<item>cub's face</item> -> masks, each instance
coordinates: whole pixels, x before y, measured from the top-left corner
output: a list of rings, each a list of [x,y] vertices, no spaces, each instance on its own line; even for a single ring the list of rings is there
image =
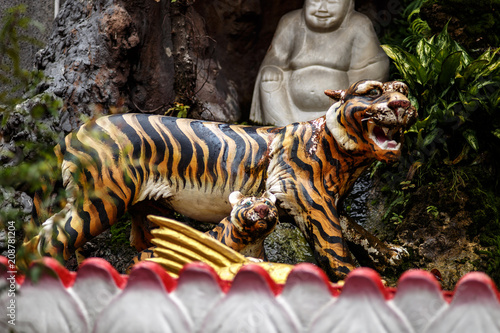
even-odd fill
[[[389,162],[397,160],[400,156],[404,133],[417,119],[417,112],[408,99],[408,88],[404,83],[395,81],[386,83],[370,80],[363,80],[354,84],[347,89],[334,91],[328,90],[324,93],[338,101],[329,110],[326,117],[327,125],[335,139],[343,149],[352,153],[361,153],[365,155],[374,157],[378,160]]]
[[[273,194],[268,194],[262,197],[244,197],[240,195],[238,198],[230,198],[231,203],[233,206],[231,213],[231,222],[239,232],[242,235],[247,236],[252,239],[259,239],[267,236],[273,231],[278,221],[278,212],[275,203],[275,198]]]

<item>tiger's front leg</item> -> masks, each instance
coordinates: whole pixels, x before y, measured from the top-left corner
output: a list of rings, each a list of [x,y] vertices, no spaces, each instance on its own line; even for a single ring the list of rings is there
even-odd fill
[[[313,251],[318,264],[327,274],[330,279],[334,281],[344,278],[354,267],[351,255],[343,236],[335,206],[328,200],[319,200],[317,198],[315,203],[309,203],[319,209],[315,209],[303,210],[294,217],[296,223],[308,242]]]

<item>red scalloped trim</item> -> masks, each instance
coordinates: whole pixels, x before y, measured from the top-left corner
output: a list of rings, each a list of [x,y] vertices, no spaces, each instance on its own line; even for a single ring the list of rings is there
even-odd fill
[[[500,302],[500,293],[497,288],[495,284],[491,278],[485,274],[481,272],[470,272],[462,277],[456,284],[454,292],[455,292],[459,289],[462,284],[467,283],[471,281],[477,282],[481,284],[485,285],[491,289],[494,293],[495,294],[498,301]]]
[[[465,275],[458,281],[454,291],[443,291],[435,276],[429,272],[421,270],[409,270],[401,275],[398,284],[409,279],[420,279],[435,285],[441,292],[444,298],[448,302],[452,301],[455,291],[464,283],[475,281],[486,286],[493,291],[500,303],[500,293],[492,280],[486,274],[479,272],[472,272]],[[50,270],[57,276],[65,288],[72,287],[79,273],[70,271],[53,258],[46,257],[30,266],[30,270],[39,265]],[[398,288],[385,287],[378,273],[369,268],[357,268],[347,276],[346,281],[358,278],[369,279],[387,300],[392,299]],[[134,266],[131,273],[133,277],[135,270],[147,270],[159,278],[169,293],[176,289],[178,280],[169,275],[161,266],[153,262],[141,262]],[[333,297],[341,294],[344,287],[340,284],[330,283],[324,272],[316,266],[308,263],[302,263],[295,266],[290,274],[298,274],[302,272],[317,275],[328,287]],[[129,281],[129,276],[119,274],[106,260],[99,258],[89,258],[82,263],[81,267],[94,266],[109,272],[118,288],[124,289]],[[203,263],[196,262],[187,264],[180,272],[179,280],[186,271],[198,271],[211,275],[220,287],[222,292],[227,293],[233,282],[222,280],[211,267]],[[275,283],[266,271],[258,265],[249,264],[241,268],[241,272],[251,272],[261,277],[276,297],[283,291],[283,285]],[[7,276],[8,259],[0,255],[0,275]],[[24,275],[16,274],[16,280],[19,285],[24,284]]]
[[[79,270],[86,266],[91,266],[98,267],[106,271],[110,274],[118,288],[122,289],[126,286],[128,279],[128,275],[122,275],[116,271],[112,265],[107,261],[100,258],[89,258],[84,260],[80,266]]]
[[[143,269],[148,270],[155,274],[162,282],[165,288],[169,293],[175,290],[177,283],[177,279],[175,279],[166,272],[160,265],[150,261],[143,261],[134,265],[130,273],[130,279],[139,271]]]
[[[219,286],[222,292],[227,293],[231,286],[231,281],[221,279],[220,277],[212,267],[205,263],[201,262],[194,262],[186,264],[179,273],[179,279],[182,279],[183,275],[189,272],[197,272],[204,273],[210,275]]]
[[[265,269],[257,265],[253,264],[247,264],[240,268],[238,274],[246,272],[251,272],[262,277],[262,278],[273,293],[275,296],[279,295],[282,291],[283,285],[277,284],[270,276]]]
[[[44,257],[39,261],[37,261],[31,265],[31,269],[37,265],[42,265],[52,270],[59,278],[65,288],[71,287],[74,283],[76,275],[76,273],[68,270],[59,263],[56,259],[49,257]]]

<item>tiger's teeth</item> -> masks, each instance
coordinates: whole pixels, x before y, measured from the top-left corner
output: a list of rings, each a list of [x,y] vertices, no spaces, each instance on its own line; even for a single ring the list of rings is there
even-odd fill
[[[387,136],[389,131],[389,128],[383,127],[382,128],[383,130],[385,135]]]
[[[401,143],[396,143],[396,141],[392,140],[389,140],[385,141],[381,144],[378,146],[384,150],[399,150],[400,146],[401,148]],[[391,147],[389,147],[389,145],[390,143]]]

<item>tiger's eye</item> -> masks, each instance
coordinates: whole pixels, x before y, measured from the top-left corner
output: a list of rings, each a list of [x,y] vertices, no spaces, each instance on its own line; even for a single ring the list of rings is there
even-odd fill
[[[373,88],[375,89],[371,89],[368,93],[369,96],[372,97],[379,97],[381,94],[381,90],[377,88]]]

